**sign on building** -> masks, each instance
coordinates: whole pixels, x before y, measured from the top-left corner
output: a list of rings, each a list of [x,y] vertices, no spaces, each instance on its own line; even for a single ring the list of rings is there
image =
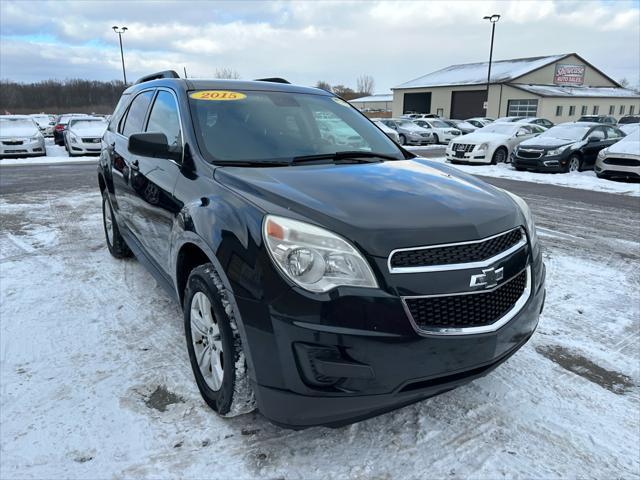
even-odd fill
[[[559,85],[583,85],[584,81],[585,69],[585,65],[556,64],[554,78],[554,84]]]

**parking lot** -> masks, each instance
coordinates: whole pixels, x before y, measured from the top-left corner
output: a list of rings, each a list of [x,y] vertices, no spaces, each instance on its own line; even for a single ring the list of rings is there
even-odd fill
[[[535,214],[547,266],[547,303],[536,334],[522,350],[491,374],[462,388],[382,416],[340,429],[314,428],[302,431],[282,430],[255,413],[228,420],[218,418],[203,402],[194,383],[186,351],[180,311],[136,260],[116,261],[104,246],[99,193],[95,185],[95,165],[4,167],[0,170],[1,326],[2,436],[0,478],[69,478],[160,477],[275,478],[532,478],[572,477],[603,478],[635,477],[639,474],[638,437],[640,426],[640,374],[638,343],[640,338],[639,271],[640,198],[495,178],[487,179],[524,197]]]

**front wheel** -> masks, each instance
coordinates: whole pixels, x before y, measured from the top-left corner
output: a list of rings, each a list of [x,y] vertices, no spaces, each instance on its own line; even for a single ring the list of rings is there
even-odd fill
[[[581,161],[579,156],[574,154],[569,158],[568,164],[567,162],[566,172],[579,172],[581,168]]]
[[[224,287],[212,264],[208,263],[197,267],[190,274],[184,296],[184,321],[187,346],[191,365],[200,393],[207,404],[221,416],[232,417],[255,410],[255,398],[251,388],[242,343],[229,299],[230,293]]]
[[[108,192],[105,188],[103,192],[102,208],[103,214],[103,223],[106,241],[109,252],[116,258],[123,258],[130,257],[132,253],[120,233],[108,196]]]
[[[434,144],[440,144],[440,140],[437,134],[434,134]]]
[[[495,165],[499,163],[505,163],[507,159],[507,150],[502,147],[500,147],[494,152],[491,163]]]
[[[399,141],[400,145],[406,145],[406,137],[402,134],[400,134],[399,137]]]

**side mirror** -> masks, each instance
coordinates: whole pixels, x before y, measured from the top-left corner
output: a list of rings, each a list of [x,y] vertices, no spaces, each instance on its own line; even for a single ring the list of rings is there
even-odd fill
[[[181,153],[178,149],[174,149],[169,146],[166,135],[161,133],[146,132],[148,133],[138,133],[130,135],[128,142],[128,150],[132,153],[136,155],[151,157],[162,158],[179,159]]]
[[[588,143],[592,143],[599,142],[601,139],[597,136],[591,136],[589,137],[588,138]]]

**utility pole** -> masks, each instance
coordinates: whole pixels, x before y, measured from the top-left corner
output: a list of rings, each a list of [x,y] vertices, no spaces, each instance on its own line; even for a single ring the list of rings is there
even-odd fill
[[[122,34],[126,32],[129,29],[125,26],[121,27],[121,28],[117,26],[113,26],[112,28],[114,32],[118,34],[119,38],[119,42],[120,48],[124,83],[126,87],[127,83],[125,65],[123,51],[122,38]]]
[[[485,110],[485,114],[488,114],[488,104],[489,94],[491,79],[491,75],[492,57],[494,41],[495,29],[495,25],[500,18],[500,14],[492,14],[494,15],[482,17],[485,20],[489,20],[492,25],[491,41],[490,46],[490,52],[488,68],[487,83],[487,97]],[[499,117],[499,111],[498,114]]]

